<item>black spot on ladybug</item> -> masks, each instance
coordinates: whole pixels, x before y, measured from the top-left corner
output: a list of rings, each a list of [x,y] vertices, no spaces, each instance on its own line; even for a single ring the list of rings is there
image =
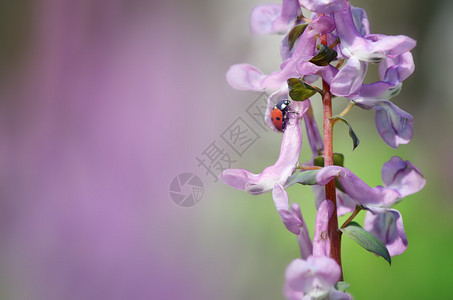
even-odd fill
[[[280,119],[280,117],[278,117],[275,119],[279,121]]]

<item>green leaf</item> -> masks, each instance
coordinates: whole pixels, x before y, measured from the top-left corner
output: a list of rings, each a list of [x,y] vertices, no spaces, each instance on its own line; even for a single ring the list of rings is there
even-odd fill
[[[349,127],[349,134],[353,142],[353,150],[359,145],[360,141],[359,139],[353,130],[351,125],[350,124],[345,118],[338,115],[331,117],[331,120],[335,120],[333,121],[339,120],[348,125]]]
[[[334,165],[340,166],[343,167],[344,165],[344,155],[341,153],[334,153],[333,155]]]
[[[338,55],[336,51],[322,44],[321,43],[320,48],[320,49],[316,56],[315,56],[309,61],[312,63],[319,66],[325,66],[329,65],[331,61],[335,60],[337,56]]]
[[[290,177],[289,177],[287,182],[286,183],[288,186],[296,183],[300,183],[304,185],[315,185],[317,184],[316,175],[319,170],[309,170],[305,171],[296,173]]]
[[[386,260],[391,264],[391,258],[389,253],[384,243],[368,232],[355,222],[351,222],[347,227],[340,229],[343,233],[357,243],[362,247],[367,250],[377,255],[382,257]]]
[[[338,281],[335,285],[336,286],[334,286],[336,290],[344,292],[350,287],[350,284],[346,282],[342,281]]]
[[[314,95],[317,91],[315,88],[307,84],[301,80],[297,78],[291,78],[287,80],[287,82],[289,89],[289,94],[293,101],[301,101],[305,100]]]
[[[340,166],[343,167],[344,165],[344,155],[341,153],[334,153],[333,155],[334,165]],[[324,167],[324,156],[318,156],[314,158],[313,165],[315,166]]]
[[[308,25],[308,23],[303,24],[299,25],[298,25],[292,28],[288,35],[288,40],[289,50],[293,50],[291,49],[293,48],[295,43],[297,40],[305,30]]]

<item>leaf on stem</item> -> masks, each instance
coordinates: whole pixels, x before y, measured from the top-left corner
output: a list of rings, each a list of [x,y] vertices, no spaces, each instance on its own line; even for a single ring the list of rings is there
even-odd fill
[[[317,185],[316,175],[319,170],[309,170],[305,171],[296,173],[290,177],[289,177],[287,182],[286,183],[287,186],[289,186],[296,183],[300,183],[304,185]]]
[[[329,65],[331,61],[335,60],[338,54],[335,50],[331,49],[325,45],[321,44],[319,52],[311,59],[309,61],[314,64],[318,66],[325,66]]]
[[[351,222],[349,225],[341,229],[340,230],[347,236],[357,243],[362,247],[367,250],[377,255],[382,257],[391,264],[391,258],[387,248],[384,243],[374,236],[368,232],[355,222]]]
[[[308,25],[308,23],[306,23],[304,24],[298,25],[292,28],[288,35],[288,40],[289,50],[292,50],[293,47],[298,38],[300,37],[305,30]]]
[[[334,115],[336,116],[331,117],[331,121],[332,119],[334,122],[339,120],[348,125],[349,129],[349,134],[353,142],[353,150],[359,145],[360,141],[359,139],[353,130],[351,125],[350,124],[345,118],[338,115]]]
[[[288,78],[287,82],[289,89],[289,94],[293,101],[302,101],[307,99],[315,94],[318,90],[305,82],[298,78]]]

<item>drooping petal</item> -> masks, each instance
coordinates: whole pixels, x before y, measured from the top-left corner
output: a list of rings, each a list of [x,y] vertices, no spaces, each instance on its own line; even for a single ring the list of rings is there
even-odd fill
[[[262,82],[267,76],[255,67],[249,64],[236,64],[231,66],[227,72],[226,77],[228,83],[234,88],[239,90],[262,91],[265,89]]]
[[[415,70],[415,66],[411,52],[406,52],[394,57],[389,57],[382,62],[379,66],[379,72],[381,80],[389,83],[395,86],[402,82],[410,76]]]
[[[313,247],[308,230],[303,218],[300,207],[297,203],[292,203],[291,208],[291,212],[296,215],[299,220],[301,221],[300,232],[297,237],[298,239],[302,259],[307,259],[313,252]]]
[[[394,209],[376,210],[370,208],[365,217],[364,225],[364,229],[372,234],[385,243],[389,252],[390,256],[400,255],[406,250],[408,243],[403,224],[403,222],[400,212]]]
[[[285,189],[280,184],[276,183],[274,186],[272,194],[275,205],[278,213],[280,214],[282,221],[288,230],[296,235],[300,234],[302,224],[302,220],[294,213],[289,209],[289,202],[288,195]]]
[[[388,207],[397,202],[401,195],[396,191],[390,188],[386,188],[379,186],[372,188],[365,183],[348,169],[338,166],[328,166],[321,169],[317,174],[317,181],[319,185],[324,185],[335,178],[337,178],[346,193],[360,205],[373,205],[377,206]]]
[[[413,133],[413,128],[414,120],[412,116],[389,101],[385,100],[366,98],[362,98],[353,100],[358,106],[365,109],[369,109],[373,108],[376,112],[375,117],[375,123],[379,134],[384,141],[391,147],[396,148],[401,144],[407,144],[412,139]]]
[[[329,14],[339,10],[343,7],[343,5],[346,0],[300,0],[301,5],[308,10],[314,12],[322,14]]]
[[[331,216],[332,216],[334,209],[333,202],[329,200],[324,200],[319,207],[316,215],[315,230],[313,242],[313,256],[330,256],[330,239],[328,235],[328,224]]]
[[[426,180],[423,176],[420,170],[414,165],[408,161],[403,161],[400,157],[394,156],[387,162],[383,165],[382,170],[382,180],[386,187],[391,188],[399,192],[402,197],[415,193],[421,190],[426,184]]]
[[[225,183],[230,185],[235,188],[245,191],[251,194],[255,195],[267,192],[273,189],[274,185],[277,183],[284,185],[295,169],[299,159],[300,150],[302,145],[302,131],[300,121],[309,106],[309,103],[299,102],[291,104],[295,112],[290,114],[286,129],[283,135],[280,154],[275,164],[266,168],[259,174],[255,174],[243,169],[229,169],[225,170],[219,175],[219,179]]]

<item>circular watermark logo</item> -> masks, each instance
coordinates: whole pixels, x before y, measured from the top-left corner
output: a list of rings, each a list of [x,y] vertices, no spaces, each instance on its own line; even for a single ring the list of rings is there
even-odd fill
[[[177,205],[181,207],[193,207],[200,201],[203,196],[204,191],[204,187],[202,182],[200,178],[196,175],[192,173],[182,173],[173,178],[171,182],[169,190],[170,196],[173,202]]]

